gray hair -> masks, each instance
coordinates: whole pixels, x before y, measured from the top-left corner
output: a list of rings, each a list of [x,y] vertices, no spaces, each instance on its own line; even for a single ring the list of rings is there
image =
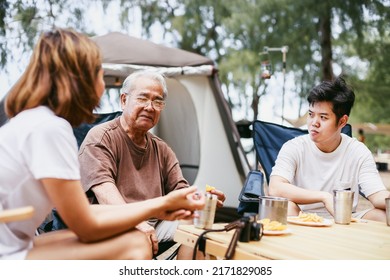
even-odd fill
[[[121,89],[121,93],[130,94],[131,94],[135,87],[135,81],[139,78],[149,78],[159,83],[161,86],[163,90],[163,99],[167,99],[166,98],[168,94],[167,86],[164,75],[161,74],[157,72],[148,70],[144,70],[140,71],[134,72],[127,77],[124,81]]]

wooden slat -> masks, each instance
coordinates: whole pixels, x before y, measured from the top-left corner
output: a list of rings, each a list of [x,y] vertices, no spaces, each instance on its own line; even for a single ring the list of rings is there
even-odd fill
[[[289,224],[292,233],[288,235],[274,236],[263,236],[262,240],[258,242],[252,242],[246,243],[238,242],[237,247],[237,252],[243,252],[243,255],[238,254],[234,255],[236,259],[243,259],[256,258],[296,260],[311,259],[329,260],[334,259],[390,259],[390,228],[384,223],[370,221],[367,223],[352,223],[349,225],[341,225],[335,224],[330,227],[311,227]],[[210,254],[214,254],[219,257],[223,257],[225,253],[232,236],[232,232],[216,232],[207,234],[208,238],[206,249]],[[189,236],[192,236],[193,243],[186,241],[186,245],[190,246],[195,244],[197,237],[203,231],[191,225],[181,225],[175,237],[179,243]],[[215,227],[221,227],[221,225],[215,225]]]
[[[0,210],[0,222],[2,223],[6,223],[11,222],[24,220],[28,219],[32,217],[34,213],[34,208],[30,206],[19,208],[7,210]]]

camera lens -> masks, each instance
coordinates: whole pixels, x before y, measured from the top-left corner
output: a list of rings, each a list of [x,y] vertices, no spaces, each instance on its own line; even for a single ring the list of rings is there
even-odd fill
[[[250,239],[252,241],[260,241],[263,235],[263,224],[255,222],[255,223],[252,224],[252,227]]]

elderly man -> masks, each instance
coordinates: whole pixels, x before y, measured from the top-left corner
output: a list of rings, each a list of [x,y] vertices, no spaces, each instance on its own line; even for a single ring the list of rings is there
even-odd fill
[[[353,206],[353,217],[382,221],[386,221],[385,210],[385,198],[390,196],[390,192],[385,187],[376,168],[375,162],[371,153],[367,147],[356,139],[341,133],[341,129],[347,124],[350,112],[355,100],[354,92],[340,76],[333,81],[326,81],[313,88],[308,96],[309,112],[307,123],[309,134],[295,138],[285,143],[279,153],[271,174],[269,191],[271,195],[286,197],[290,200],[289,205],[289,215],[297,215],[300,210],[320,213],[324,216],[333,215],[333,200],[332,191],[337,188],[351,188],[355,193],[355,198]],[[358,201],[359,191],[363,193],[373,205],[373,207],[356,212]]]
[[[121,116],[113,120],[94,127],[90,130],[80,148],[79,157],[81,168],[81,180],[85,189],[92,189],[97,199],[100,204],[122,204],[162,196],[172,191],[189,186],[183,175],[175,154],[169,146],[161,139],[149,132],[159,121],[160,115],[165,106],[167,94],[167,87],[164,77],[156,72],[142,71],[134,73],[127,77],[121,90],[120,101],[123,112]],[[140,224],[136,227],[150,236],[154,254],[158,249],[158,242],[172,240],[179,222],[149,220]],[[191,252],[187,246],[179,250],[178,258],[190,258]],[[220,207],[226,198],[222,192],[215,189],[214,193],[218,196]]]

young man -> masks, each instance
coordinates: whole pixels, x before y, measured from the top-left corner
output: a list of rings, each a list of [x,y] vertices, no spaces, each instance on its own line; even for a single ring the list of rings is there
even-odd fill
[[[355,100],[355,96],[353,90],[347,86],[344,80],[340,77],[332,81],[326,81],[312,89],[308,97],[309,107],[309,114],[307,120],[309,134],[295,138],[285,143],[280,152],[272,170],[269,189],[270,195],[289,198],[289,215],[298,215],[300,211],[314,212],[326,217],[333,214],[333,189],[350,188],[355,192],[353,207],[353,217],[381,221],[385,222],[385,198],[390,196],[390,192],[385,187],[376,168],[376,165],[371,153],[367,147],[356,139],[341,133],[341,129],[347,124],[350,112]],[[357,213],[356,209],[360,190],[373,205],[373,209],[366,209]]]

